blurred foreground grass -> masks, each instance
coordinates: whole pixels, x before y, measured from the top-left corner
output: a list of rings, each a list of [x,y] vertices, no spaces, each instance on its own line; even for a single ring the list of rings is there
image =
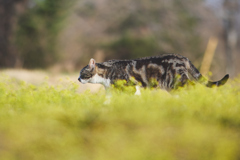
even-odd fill
[[[24,160],[28,159],[37,160],[51,159],[64,160],[133,160],[135,159],[150,160],[240,160],[240,88],[238,79],[229,83],[223,87],[210,89],[200,85],[191,88],[175,91],[170,94],[160,90],[142,90],[142,96],[135,96],[131,93],[123,92],[117,90],[112,93],[111,103],[104,106],[105,98],[105,92],[102,90],[96,93],[85,92],[80,94],[75,91],[80,84],[76,84],[72,82],[58,85],[54,87],[50,86],[46,83],[36,86],[10,78],[4,75],[0,75],[0,160]]]

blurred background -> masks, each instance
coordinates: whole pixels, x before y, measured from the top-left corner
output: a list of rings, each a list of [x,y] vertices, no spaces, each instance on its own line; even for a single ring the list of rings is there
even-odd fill
[[[4,69],[8,68],[19,69],[36,69],[51,70],[55,72],[74,72],[78,71],[87,64],[90,58],[94,57],[98,63],[110,59],[128,59],[141,57],[158,55],[164,53],[177,53],[188,57],[198,69],[201,69],[207,76],[209,71],[213,73],[211,78],[220,79],[224,74],[229,73],[232,78],[239,74],[240,42],[239,38],[240,32],[240,0],[140,0],[123,0],[119,1],[105,0],[0,0],[0,68]],[[206,64],[210,66],[205,69],[201,67]]]

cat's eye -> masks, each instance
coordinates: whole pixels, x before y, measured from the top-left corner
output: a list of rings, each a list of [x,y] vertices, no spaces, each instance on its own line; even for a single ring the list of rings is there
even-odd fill
[[[82,75],[83,80],[84,79],[88,79],[91,78],[91,75]]]
[[[88,79],[90,78],[90,76],[86,76],[83,78]]]

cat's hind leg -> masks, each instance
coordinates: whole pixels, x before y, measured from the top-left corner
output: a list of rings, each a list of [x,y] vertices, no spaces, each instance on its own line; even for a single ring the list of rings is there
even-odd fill
[[[176,77],[173,87],[175,89],[179,89],[177,88],[182,87],[187,84],[188,84],[189,80],[190,80],[187,74],[184,73],[180,75],[177,75],[177,79]]]
[[[188,75],[184,74],[182,74],[180,79],[181,85],[182,88],[189,80],[189,79]]]

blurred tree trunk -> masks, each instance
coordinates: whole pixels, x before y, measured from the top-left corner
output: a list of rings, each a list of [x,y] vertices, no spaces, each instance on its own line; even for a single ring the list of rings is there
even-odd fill
[[[21,7],[19,6],[24,5],[25,5],[27,0],[0,0],[0,68],[7,67],[13,67],[16,65],[17,55],[15,48],[14,50],[13,39],[13,35],[14,29],[17,23],[18,9],[20,9]],[[18,4],[18,8],[17,7]]]

